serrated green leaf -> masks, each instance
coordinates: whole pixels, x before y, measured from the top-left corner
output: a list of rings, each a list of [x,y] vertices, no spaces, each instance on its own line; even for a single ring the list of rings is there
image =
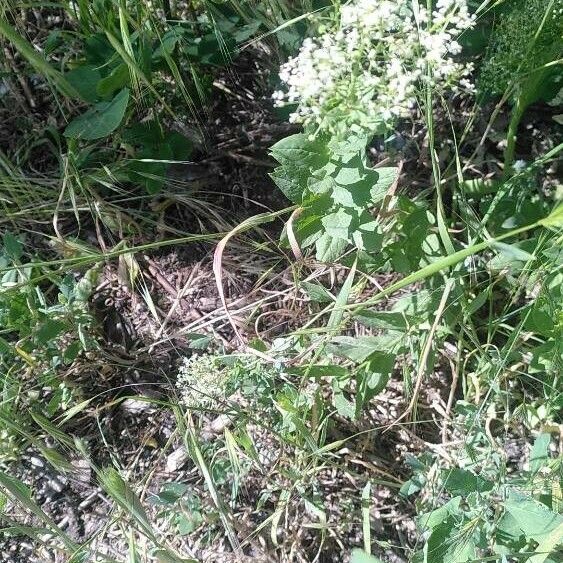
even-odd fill
[[[311,140],[304,134],[296,134],[284,138],[273,145],[270,149],[272,155],[280,164],[295,167],[306,167],[314,169],[321,168],[328,160],[327,148],[324,142],[319,139]]]
[[[284,169],[283,167],[278,167],[270,175],[270,177],[282,192],[292,203],[301,204],[303,200],[305,189],[299,182],[291,178]]]

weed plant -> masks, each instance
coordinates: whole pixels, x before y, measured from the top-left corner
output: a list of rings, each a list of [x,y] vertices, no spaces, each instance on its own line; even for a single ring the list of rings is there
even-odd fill
[[[561,149],[552,119],[543,145],[525,160],[517,158],[523,120],[550,112],[561,83],[561,5],[555,0],[476,2],[461,0],[411,1],[287,2],[283,0],[182,2],[127,0],[76,1],[17,6],[0,2],[0,42],[5,55],[1,70],[0,106],[11,127],[0,148],[1,251],[0,256],[0,490],[0,509],[6,535],[27,536],[62,561],[115,561],[104,542],[110,529],[121,549],[118,561],[202,561],[206,545],[222,544],[213,561],[245,560],[247,552],[271,561],[425,562],[514,561],[556,563],[563,535],[561,484],[561,413],[563,352],[562,191],[555,173]],[[213,266],[224,320],[231,324],[231,342],[204,318],[184,338],[191,348],[177,363],[166,375],[176,381],[166,396],[138,401],[171,414],[174,424],[154,463],[170,462],[169,447],[179,443],[191,467],[189,480],[175,468],[153,488],[154,466],[142,478],[113,450],[101,464],[93,445],[78,435],[78,421],[93,418],[107,447],[100,413],[132,399],[121,395],[103,405],[62,374],[91,360],[109,362],[92,306],[105,266],[118,264],[119,282],[134,294],[138,291],[155,319],[161,314],[139,272],[146,252],[218,240]],[[219,76],[241,52],[270,55],[271,99],[262,103],[287,114],[295,130],[270,146],[273,182],[290,203],[286,209],[264,212],[231,229],[224,209],[209,206],[193,192],[182,194],[202,224],[212,216],[219,232],[186,233],[161,224],[155,212],[168,206],[171,167],[206,157],[205,125]],[[267,297],[244,308],[247,324],[234,313],[224,294],[224,252],[243,233],[261,226],[286,216],[279,244],[255,244],[242,253],[270,252],[291,274],[291,282],[271,292],[301,321],[273,337],[248,336],[262,321]],[[74,477],[80,460],[111,506],[102,530],[80,543],[56,522],[14,468],[27,463],[31,447],[57,474]],[[382,527],[375,503],[385,489],[398,509]],[[503,154],[483,154],[491,139],[499,139],[499,115],[509,123],[499,145]],[[385,462],[385,439],[391,440],[400,458]],[[335,479],[336,497],[325,496],[327,473]],[[482,27],[490,28],[485,45],[474,40]],[[258,271],[260,281],[272,272]]]

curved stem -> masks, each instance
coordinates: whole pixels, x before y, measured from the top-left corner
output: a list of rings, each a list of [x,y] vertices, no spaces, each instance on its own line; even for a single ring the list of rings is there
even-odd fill
[[[524,96],[520,94],[512,111],[507,134],[507,144],[504,155],[504,167],[503,176],[505,180],[512,174],[515,152],[518,128],[524,113],[528,105],[525,100]]]

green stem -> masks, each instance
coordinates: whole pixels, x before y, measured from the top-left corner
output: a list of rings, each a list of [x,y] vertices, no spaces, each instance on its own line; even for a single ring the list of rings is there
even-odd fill
[[[511,117],[507,134],[507,144],[504,155],[504,168],[503,175],[504,179],[508,179],[512,175],[518,128],[528,104],[526,96],[520,94],[512,110]]]

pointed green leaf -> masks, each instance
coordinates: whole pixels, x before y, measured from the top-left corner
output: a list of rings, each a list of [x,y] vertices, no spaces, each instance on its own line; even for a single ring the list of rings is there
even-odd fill
[[[119,126],[124,117],[129,99],[129,90],[126,87],[109,102],[100,102],[85,113],[75,118],[66,128],[64,134],[66,137],[86,140],[93,140],[105,137]]]

